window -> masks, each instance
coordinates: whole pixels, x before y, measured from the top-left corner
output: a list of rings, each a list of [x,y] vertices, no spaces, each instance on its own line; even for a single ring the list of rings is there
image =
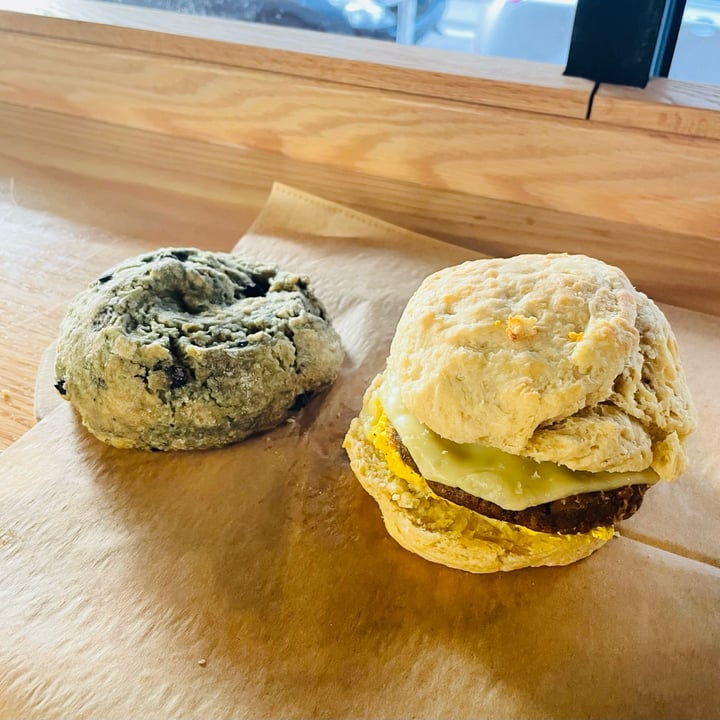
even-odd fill
[[[436,34],[452,39],[454,27],[453,18],[460,15],[463,7],[474,8],[475,24],[466,28],[467,35],[473,39],[468,51],[485,55],[516,58],[565,65],[569,48],[577,0],[469,0],[448,0],[448,7]],[[466,17],[470,16],[469,10],[465,10]]]
[[[104,0],[112,2],[179,12],[310,29],[340,34],[354,35],[461,52],[516,58],[559,64],[565,63],[569,46],[577,0]]]
[[[583,12],[591,12],[594,20],[583,25],[582,32],[589,36],[594,62],[605,46],[612,48],[621,27],[630,44],[650,51],[659,30],[659,45],[672,49],[677,37],[677,46],[669,73],[670,78],[720,84],[720,0],[639,0],[517,0],[102,0],[105,2],[307,29],[343,35],[359,36],[473,54],[512,58],[566,65],[578,4]],[[638,83],[637,74],[627,82],[600,76],[593,79],[624,84],[645,84],[647,73]],[[641,23],[635,31],[623,22],[628,18]],[[656,63],[653,73],[664,75],[669,72]],[[674,24],[672,16],[683,20]],[[611,53],[604,62],[613,61]]]
[[[698,82],[720,84],[720,0],[688,0],[684,10],[675,50],[669,74],[669,78]]]

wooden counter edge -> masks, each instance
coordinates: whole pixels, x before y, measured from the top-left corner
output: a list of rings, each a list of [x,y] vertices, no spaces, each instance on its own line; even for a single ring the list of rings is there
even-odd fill
[[[333,81],[363,87],[395,91],[474,104],[524,110],[567,117],[585,118],[594,82],[564,76],[562,66],[521,60],[474,55],[414,46],[402,46],[389,42],[216,18],[196,16],[88,0],[65,0],[61,3],[45,0],[30,2],[19,12],[13,0],[0,0],[0,30],[31,34],[240,67]]]
[[[687,223],[682,231],[663,229],[661,213],[679,214],[681,203],[659,198],[650,211],[630,222],[611,217],[607,210],[623,202],[622,195],[638,183],[631,178],[591,214],[580,207],[574,212],[524,201],[521,191],[505,197],[488,197],[471,185],[454,189],[420,181],[420,177],[403,180],[345,165],[338,167],[319,160],[302,160],[270,150],[180,136],[0,102],[0,169],[14,180],[18,202],[57,214],[82,225],[99,226],[119,237],[141,237],[160,246],[173,236],[176,242],[197,243],[197,233],[224,245],[232,244],[252,222],[274,182],[280,181],[415,232],[497,256],[531,252],[581,252],[623,267],[637,287],[660,301],[713,315],[720,313],[720,241],[713,234],[716,217],[695,208],[702,221],[694,234]],[[167,213],[169,198],[182,198],[183,213]],[[663,184],[658,190],[672,192],[673,184]]]
[[[595,94],[590,115],[591,121],[604,122],[627,127],[673,133],[716,140],[720,140],[720,86],[687,82],[663,78],[653,78],[644,89],[604,84],[600,86]]]

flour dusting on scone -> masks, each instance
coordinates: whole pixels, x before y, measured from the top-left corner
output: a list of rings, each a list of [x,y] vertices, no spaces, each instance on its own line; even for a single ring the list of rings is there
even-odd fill
[[[196,449],[224,446],[277,425],[335,380],[344,356],[341,341],[305,277],[234,255],[186,248],[166,248],[125,261],[104,274],[73,300],[61,326],[56,364],[56,389],[75,406],[87,428],[98,438],[116,447],[155,450]]]

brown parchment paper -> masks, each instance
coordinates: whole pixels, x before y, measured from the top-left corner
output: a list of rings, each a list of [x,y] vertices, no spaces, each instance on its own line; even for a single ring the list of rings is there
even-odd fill
[[[0,457],[0,717],[129,718],[387,717],[576,718],[580,717],[713,718],[720,709],[720,578],[718,542],[717,431],[699,432],[690,473],[641,512],[643,517],[593,557],[574,565],[476,577],[432,564],[404,551],[385,534],[376,505],[353,478],[340,443],[368,382],[382,366],[396,322],[407,298],[428,272],[471,256],[470,252],[417,236],[279,185],[251,231],[236,250],[309,273],[342,336],[348,356],[334,388],[305,408],[298,420],[241,444],[218,451],[168,454],[121,451],[102,445],[83,430],[68,404],[62,404]],[[700,375],[692,383],[707,382],[718,329],[716,319],[677,311],[683,356]],[[703,425],[719,427],[718,402],[710,388],[694,387]]]

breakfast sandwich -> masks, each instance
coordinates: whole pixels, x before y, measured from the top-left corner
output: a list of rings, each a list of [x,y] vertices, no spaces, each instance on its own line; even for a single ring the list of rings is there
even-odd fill
[[[665,316],[647,296],[636,290],[621,270],[583,255],[550,254],[470,261],[429,275],[409,301],[399,321],[385,368],[367,389],[359,416],[352,421],[344,442],[354,474],[380,507],[387,530],[403,547],[431,561],[477,573],[544,565],[564,565],[586,557],[613,537],[617,523],[633,515],[655,483],[676,480],[688,465],[683,442],[696,426],[695,411],[680,361],[676,340]]]

